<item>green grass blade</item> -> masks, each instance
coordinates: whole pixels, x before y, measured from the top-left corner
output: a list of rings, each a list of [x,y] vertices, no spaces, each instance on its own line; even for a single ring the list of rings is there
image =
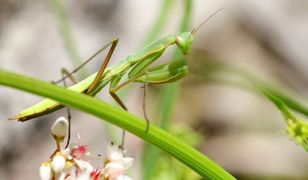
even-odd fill
[[[145,131],[146,124],[144,120],[119,108],[111,106],[104,102],[89,96],[68,90],[61,87],[25,76],[17,74],[1,69],[0,72],[0,84],[29,92],[35,94],[53,99],[73,108],[86,112],[111,123],[126,130],[164,150],[194,170],[202,176],[211,179],[233,179],[235,178],[215,163],[199,152],[163,130],[152,124],[147,134]]]
[[[295,111],[303,114],[308,116],[308,109],[306,97],[302,97],[296,94],[289,88],[280,86],[274,83],[270,83],[255,75],[243,69],[235,67],[231,65],[220,63],[219,60],[211,60],[211,62],[206,62],[209,60],[204,57],[203,60],[204,63],[199,64],[198,67],[192,68],[191,72],[207,81],[224,82],[222,83],[233,85],[247,89],[256,93],[261,93],[264,95],[270,94],[277,98],[289,108]],[[270,99],[273,97],[266,97],[273,102],[274,99]],[[263,94],[265,90],[269,94]],[[273,103],[277,106],[277,101]]]

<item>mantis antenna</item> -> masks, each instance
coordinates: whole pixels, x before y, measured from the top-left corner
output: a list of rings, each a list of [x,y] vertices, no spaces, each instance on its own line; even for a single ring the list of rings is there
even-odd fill
[[[214,16],[224,9],[224,7],[221,8],[217,10],[204,20],[197,28],[193,28],[191,32],[191,35],[193,35],[205,24]]]

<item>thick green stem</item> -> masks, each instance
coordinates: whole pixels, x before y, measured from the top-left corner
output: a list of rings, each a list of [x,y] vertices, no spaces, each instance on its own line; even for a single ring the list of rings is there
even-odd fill
[[[89,96],[68,90],[64,88],[31,78],[3,70],[0,70],[0,84],[19,89],[35,94],[53,99],[73,108],[83,111],[105,120],[134,134],[139,137],[151,143],[164,150],[194,170],[202,176],[211,179],[235,179],[230,174],[202,154],[170,134],[152,124],[147,134],[145,131],[146,125],[145,120],[144,120],[129,113],[119,108],[111,106],[104,102]]]

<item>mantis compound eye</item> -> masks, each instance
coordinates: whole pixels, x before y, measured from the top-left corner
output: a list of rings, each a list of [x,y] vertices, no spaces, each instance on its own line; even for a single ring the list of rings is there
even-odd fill
[[[184,55],[187,54],[187,53],[190,48],[193,41],[193,34],[190,32],[184,32],[182,33],[176,37],[176,43],[177,45]]]

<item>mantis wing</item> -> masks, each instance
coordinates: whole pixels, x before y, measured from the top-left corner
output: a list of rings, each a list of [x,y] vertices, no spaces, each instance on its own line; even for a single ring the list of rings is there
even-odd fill
[[[8,119],[13,120],[24,121],[29,120],[33,118],[45,115],[55,111],[64,107],[63,105],[56,101],[47,98],[30,107],[23,110],[13,117]],[[79,93],[85,92],[93,81],[96,75],[96,73],[94,73],[87,78],[76,84],[68,88],[68,89],[76,92],[81,92]]]

